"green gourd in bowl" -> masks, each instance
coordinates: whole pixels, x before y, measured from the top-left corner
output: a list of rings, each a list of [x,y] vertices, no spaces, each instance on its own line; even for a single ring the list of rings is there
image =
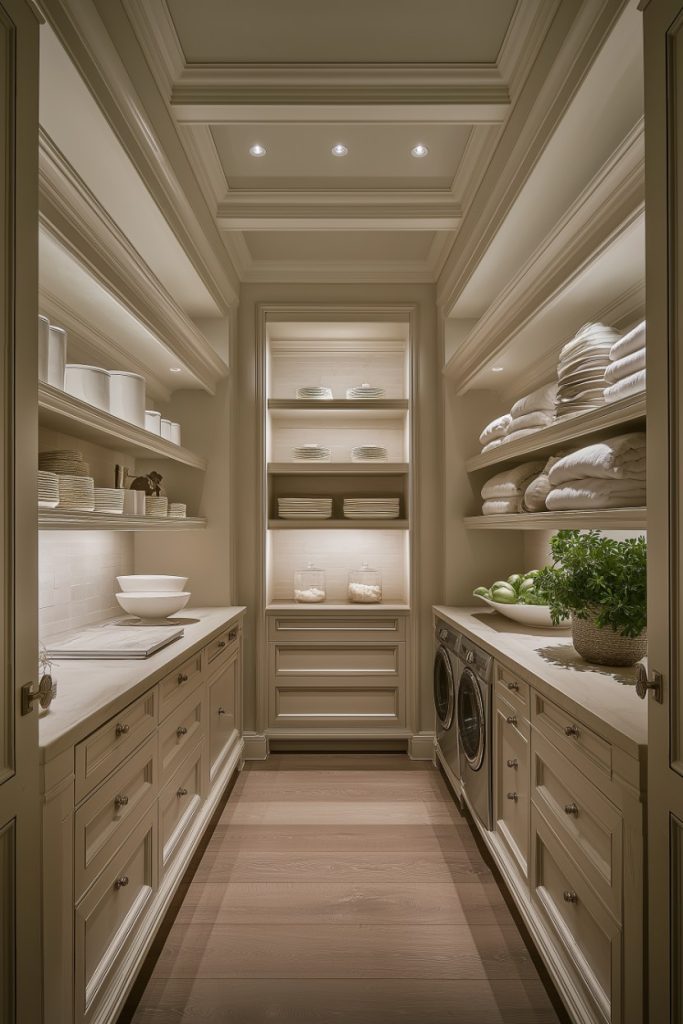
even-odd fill
[[[524,625],[545,628],[567,628],[569,622],[563,619],[553,622],[551,611],[545,599],[538,591],[536,581],[540,570],[532,570],[523,574],[516,573],[503,580],[497,580],[489,587],[477,587],[472,594],[505,616]]]

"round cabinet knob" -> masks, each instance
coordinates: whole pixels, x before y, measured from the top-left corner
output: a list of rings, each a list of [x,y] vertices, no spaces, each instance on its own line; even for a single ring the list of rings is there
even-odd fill
[[[114,802],[115,809],[119,809],[128,805],[129,799],[127,795],[120,794],[115,797]]]
[[[507,767],[516,769],[517,767],[518,769],[518,761],[516,758],[512,758],[507,760]]]
[[[188,675],[184,673],[179,673],[177,679],[178,685],[180,685],[188,681]]]
[[[575,891],[571,890],[566,890],[563,894],[563,898],[565,902],[572,904],[576,904],[578,901],[578,897]]]
[[[225,709],[221,706],[219,706],[217,710],[217,714],[220,716],[226,714]]]
[[[571,737],[578,738],[580,734],[580,730],[576,724],[572,724],[564,727],[564,732],[566,736]]]
[[[565,805],[564,810],[565,814],[569,815],[578,816],[579,811],[577,804],[573,802]]]
[[[124,875],[119,877],[115,882],[114,885],[115,890],[119,890],[128,886],[129,882],[129,877]]]
[[[224,640],[219,640],[217,643],[217,647],[223,649],[226,645],[226,641]]]
[[[115,729],[115,733],[117,737],[119,737],[128,734],[130,730],[130,725],[123,723],[117,723]]]
[[[187,731],[187,727],[181,725],[177,728],[176,733],[179,738],[187,734],[188,730]]]
[[[507,795],[507,799],[516,802],[518,801],[518,793],[516,792],[508,792]]]
[[[517,725],[517,720],[516,716],[512,715],[510,715],[506,717],[506,721],[508,724]]]
[[[520,691],[519,690],[519,684],[515,682],[508,682],[507,685],[508,690],[516,692]]]
[[[188,792],[187,788],[183,787],[179,787],[177,791],[177,797],[180,798],[188,794]]]

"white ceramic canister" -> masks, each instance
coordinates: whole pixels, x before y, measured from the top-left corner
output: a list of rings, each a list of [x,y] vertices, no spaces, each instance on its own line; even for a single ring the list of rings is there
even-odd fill
[[[177,445],[181,446],[181,427],[179,423],[172,421],[171,423],[170,440]]]
[[[49,324],[48,349],[47,382],[61,390],[65,390],[65,371],[67,352],[67,332],[57,325]]]
[[[144,491],[138,490],[124,489],[123,510],[123,514],[129,516],[145,516],[145,495]]]
[[[48,354],[49,342],[49,331],[50,325],[47,317],[40,315],[38,317],[38,379],[43,382],[48,382],[48,368],[49,358]]]
[[[104,411],[109,412],[110,376],[107,371],[99,367],[77,364],[66,364],[65,375],[65,390],[70,394]]]
[[[134,425],[145,428],[145,380],[141,375],[125,371],[111,370],[110,375],[110,413]]]
[[[161,413],[154,410],[145,410],[145,428],[150,432],[160,435],[161,433]]]
[[[171,427],[172,425],[170,420],[163,418],[161,420],[161,437],[171,441]]]

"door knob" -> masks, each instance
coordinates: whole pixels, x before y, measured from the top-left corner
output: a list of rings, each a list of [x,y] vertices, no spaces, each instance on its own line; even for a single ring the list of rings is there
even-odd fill
[[[181,725],[177,728],[176,733],[179,738],[187,734],[187,727]]]
[[[518,766],[518,761],[516,758],[512,758],[507,760],[507,767],[516,769]]]
[[[114,883],[114,887],[117,891],[125,887],[129,884],[129,877],[124,875],[119,877]]]
[[[57,684],[53,681],[52,677],[48,672],[41,676],[36,691],[32,690],[31,682],[21,686],[21,712],[22,716],[29,714],[32,710],[34,701],[37,701],[41,709],[46,710],[49,708],[57,692]]]
[[[119,809],[128,805],[129,799],[127,795],[120,794],[115,797],[114,802],[115,809]]]
[[[580,734],[580,730],[575,724],[571,724],[564,728],[564,732],[566,736],[571,737],[578,738]]]
[[[512,715],[508,715],[510,716],[506,716],[506,721],[508,724],[517,725],[517,720],[516,716]]]
[[[663,700],[662,674],[654,670],[651,675],[641,661],[637,665],[636,693],[641,699],[645,699],[649,691],[651,691],[656,701],[662,704]]]
[[[505,685],[507,685],[508,690],[515,692],[519,691],[519,685],[515,682],[509,682]]]
[[[115,733],[117,737],[125,735],[129,733],[130,727],[127,723],[117,723],[115,729]]]
[[[575,904],[578,902],[578,897],[576,893],[572,890],[567,890],[563,892],[563,897],[564,901],[568,903]]]
[[[518,801],[518,793],[516,792],[508,792],[507,795],[507,799],[516,802]]]
[[[579,811],[576,803],[572,802],[564,805],[564,810],[565,814],[569,815],[578,816]]]
[[[188,681],[188,675],[184,673],[179,673],[177,679],[178,685],[179,685]]]
[[[187,795],[188,791],[186,787],[180,787],[177,791],[177,797],[180,798],[186,795]]]

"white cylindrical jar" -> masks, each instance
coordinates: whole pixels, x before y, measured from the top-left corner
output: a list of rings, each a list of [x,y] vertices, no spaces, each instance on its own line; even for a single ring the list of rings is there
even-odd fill
[[[48,382],[48,369],[49,357],[48,353],[49,347],[49,331],[50,325],[47,317],[40,315],[38,317],[38,379],[43,382]]]
[[[370,568],[365,562],[360,569],[349,572],[348,583],[348,598],[350,603],[380,603],[382,599],[382,581],[381,574],[378,570]]]
[[[319,603],[325,601],[326,597],[325,571],[315,567],[310,562],[305,569],[297,570],[294,577],[294,596],[296,601],[300,603]]]
[[[163,417],[160,422],[161,430],[161,437],[167,440],[171,441],[171,428],[172,424],[170,420]]]
[[[65,390],[70,394],[79,399],[104,411],[109,412],[110,377],[107,371],[99,367],[77,364],[67,364],[65,371]]]
[[[141,375],[125,371],[111,370],[110,375],[111,380],[110,389],[110,413],[136,426],[145,427],[145,394],[146,390],[145,381]]]
[[[177,445],[180,446],[182,442],[181,439],[181,427],[179,423],[172,421],[171,424],[171,429],[170,440]]]
[[[154,410],[145,410],[145,427],[148,431],[156,434],[160,436],[161,434],[161,413]]]

